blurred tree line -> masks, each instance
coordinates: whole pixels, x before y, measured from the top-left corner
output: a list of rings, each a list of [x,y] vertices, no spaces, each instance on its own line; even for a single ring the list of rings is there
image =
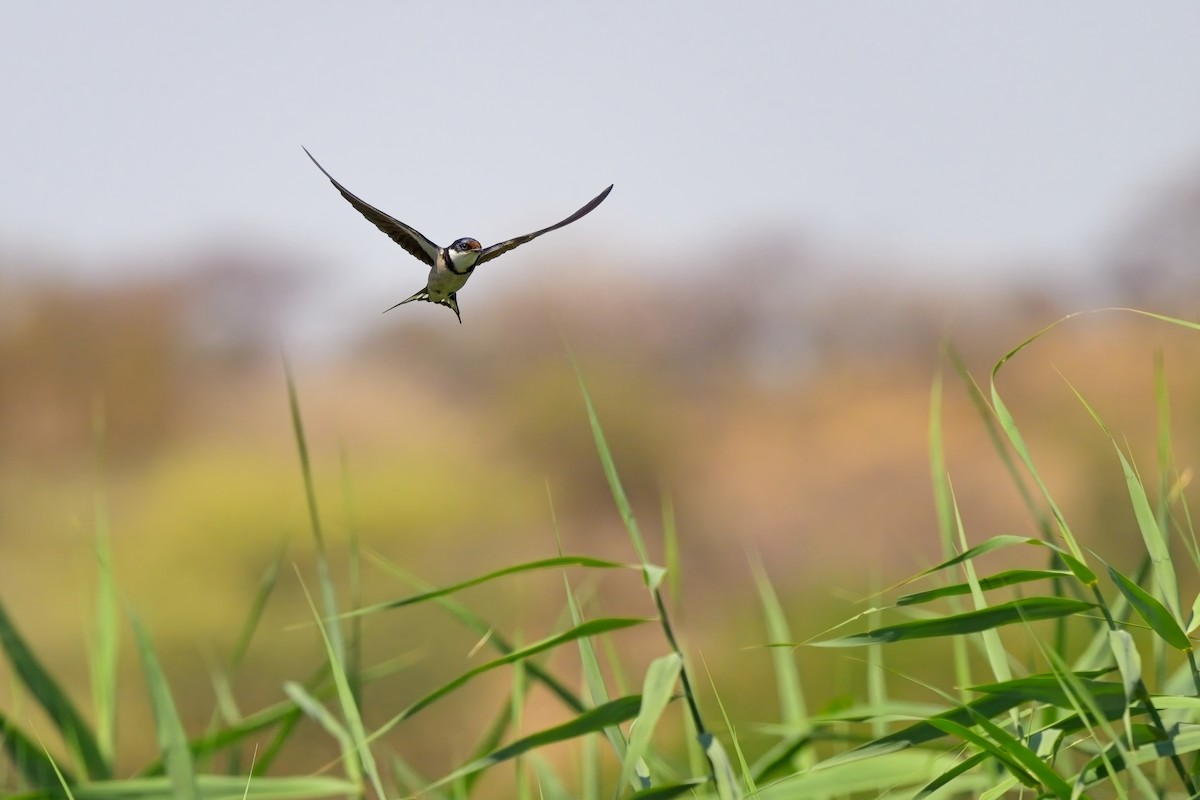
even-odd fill
[[[787,387],[820,377],[830,369],[862,361],[890,370],[928,364],[947,336],[968,356],[994,357],[994,344],[1012,340],[1081,305],[1125,304],[1187,315],[1200,295],[1200,174],[1195,172],[1143,203],[1081,286],[1055,281],[1053,264],[1042,270],[1016,269],[1024,283],[992,279],[916,283],[905,280],[903,264],[869,263],[793,236],[757,235],[683,255],[679,262],[648,270],[605,267],[572,270],[553,293],[493,297],[472,322],[505,335],[447,336],[436,319],[395,314],[367,323],[347,337],[335,357],[403,374],[440,390],[513,409],[505,422],[521,445],[563,465],[587,454],[551,452],[578,420],[562,411],[573,388],[561,379],[564,343],[548,323],[550,308],[571,340],[611,382],[631,390],[613,393],[611,413],[646,450],[667,450],[672,402],[686,411],[700,395],[712,400],[749,387]],[[37,275],[37,267],[10,263],[0,270],[0,459],[53,463],[89,451],[94,407],[102,403],[107,421],[106,446],[114,459],[138,459],[166,447],[195,421],[222,385],[277,367],[282,328],[323,292],[322,272],[302,259],[259,251],[215,248],[192,256],[155,259],[115,280],[59,281]],[[645,285],[645,274],[662,274],[661,285]]]

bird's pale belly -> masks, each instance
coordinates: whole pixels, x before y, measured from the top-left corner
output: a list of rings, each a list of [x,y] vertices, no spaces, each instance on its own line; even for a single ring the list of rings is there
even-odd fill
[[[439,271],[436,267],[430,270],[427,286],[428,295],[432,301],[437,302],[444,300],[451,294],[459,290],[467,281],[470,274],[460,275],[445,269]]]

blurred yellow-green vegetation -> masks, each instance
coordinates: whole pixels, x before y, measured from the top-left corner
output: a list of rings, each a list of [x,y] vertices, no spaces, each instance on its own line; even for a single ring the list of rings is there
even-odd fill
[[[979,380],[1004,352],[1065,313],[1115,301],[1195,319],[1200,292],[1198,247],[1181,256],[1152,222],[1188,210],[1166,202],[1135,222],[1110,259],[1073,281],[936,285],[853,270],[794,250],[767,295],[741,284],[733,249],[689,277],[647,288],[639,270],[594,263],[554,291],[481,300],[487,290],[480,280],[461,328],[442,309],[405,307],[323,352],[295,352],[265,320],[270,297],[302,295],[313,275],[252,253],[197,260],[191,270],[98,286],[40,279],[19,263],[0,271],[0,593],[23,631],[77,698],[85,697],[97,524],[110,530],[119,592],[152,631],[186,723],[201,728],[215,703],[211,677],[229,657],[263,573],[282,546],[288,564],[233,689],[244,709],[280,700],[282,682],[309,674],[322,659],[300,583],[312,570],[313,544],[287,401],[280,345],[292,361],[331,559],[344,570],[352,529],[366,554],[362,602],[380,602],[409,592],[375,557],[439,586],[557,550],[634,561],[596,454],[567,350],[568,342],[590,387],[616,462],[657,560],[663,558],[659,520],[668,501],[678,525],[682,570],[675,626],[746,721],[773,705],[769,658],[750,563],[761,556],[800,640],[850,615],[870,592],[939,560],[928,456],[930,389],[937,371],[947,372],[942,427],[956,497],[971,536],[1036,533],[943,349],[949,346]],[[1071,393],[1070,380],[1139,457],[1154,461],[1154,362],[1161,357],[1169,379],[1179,463],[1193,463],[1200,434],[1200,336],[1129,315],[1102,313],[1077,317],[1031,347],[1001,377],[1006,399],[1080,538],[1115,559],[1138,538],[1110,444]],[[374,617],[366,624],[365,661],[410,660],[400,674],[368,688],[365,713],[371,725],[470,664],[475,638],[427,608]],[[397,747],[435,776],[460,763],[483,724],[470,704],[501,695],[504,679],[484,680],[393,732]],[[517,640],[543,637],[565,608],[560,578],[547,574],[468,591],[463,598]],[[864,665],[839,652],[798,653],[810,703],[821,706],[861,686]],[[120,727],[126,769],[151,759],[155,741],[134,657],[127,656]],[[609,614],[647,615],[636,575],[623,573],[586,587]],[[928,658],[900,650],[891,667],[929,669]],[[647,637],[646,661],[662,652],[656,634],[633,631],[624,641]],[[331,745],[314,731],[306,740],[326,759]]]

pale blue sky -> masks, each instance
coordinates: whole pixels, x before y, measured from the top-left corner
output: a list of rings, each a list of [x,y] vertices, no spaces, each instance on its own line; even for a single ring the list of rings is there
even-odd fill
[[[695,252],[709,242],[729,244],[746,231],[813,233],[846,243],[881,242],[919,261],[924,257],[1073,259],[1092,255],[1142,196],[1200,158],[1200,2],[996,2],[584,3],[210,2],[187,4],[119,1],[108,3],[8,3],[0,17],[0,129],[5,164],[0,189],[0,252],[48,250],[100,269],[115,269],[122,254],[187,248],[227,237],[284,243],[344,272],[349,285],[405,296],[420,285],[421,268],[345,204],[301,153],[303,143],[352,191],[443,243],[468,234],[488,243],[556,221],[613,182],[609,201],[588,218],[537,243],[543,257],[591,247],[605,254]]]

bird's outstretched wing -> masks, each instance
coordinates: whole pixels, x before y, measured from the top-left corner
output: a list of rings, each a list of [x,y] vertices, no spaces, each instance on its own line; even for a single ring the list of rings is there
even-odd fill
[[[480,255],[476,261],[476,265],[484,263],[497,257],[544,234],[565,226],[585,216],[601,204],[611,191],[614,186],[610,185],[601,193],[569,217],[549,227],[490,246],[482,250]]]
[[[429,266],[434,266],[439,249],[435,243],[413,228],[365,202],[346,189],[323,168],[306,148],[302,148],[312,161],[331,182],[340,193],[356,210],[397,243],[407,252]]]

